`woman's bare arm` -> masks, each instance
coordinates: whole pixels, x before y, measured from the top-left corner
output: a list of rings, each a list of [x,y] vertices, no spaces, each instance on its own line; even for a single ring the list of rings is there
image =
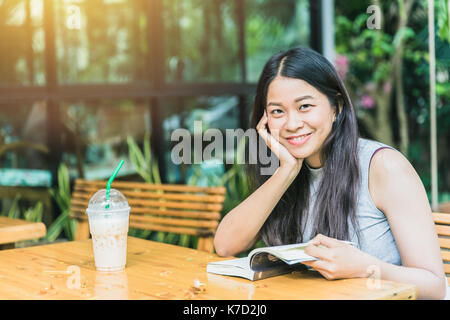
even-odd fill
[[[277,136],[276,132],[269,133],[267,129],[267,123],[268,119],[265,113],[259,122],[256,128],[260,136],[280,161],[280,166],[272,176],[261,186],[239,205],[228,213],[222,220],[218,227],[214,240],[214,244],[217,254],[223,256],[232,256],[250,248],[256,241],[260,230],[267,218],[290,185],[299,173],[303,163],[303,159],[294,158],[287,149],[282,146],[275,137]]]
[[[424,187],[418,175],[407,159],[400,152],[390,149],[383,149],[376,153],[372,160],[369,176],[369,189],[375,204],[387,217],[402,260],[402,266],[396,266],[391,264],[378,262],[381,279],[416,284],[418,288],[419,298],[432,299],[440,299],[445,296],[446,286],[446,280],[437,235],[428,200]]]
[[[257,239],[259,231],[270,214],[284,193],[297,175],[296,170],[293,170],[288,167],[279,167],[272,177],[271,177],[253,193],[224,217],[219,225],[214,239],[214,243],[217,254],[221,256],[232,256],[249,249],[254,244]]]

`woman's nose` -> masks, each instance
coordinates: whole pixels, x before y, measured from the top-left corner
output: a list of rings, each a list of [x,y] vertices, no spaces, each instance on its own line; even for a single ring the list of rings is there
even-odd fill
[[[304,125],[303,120],[301,115],[297,113],[292,113],[292,112],[288,114],[286,123],[285,124],[285,129],[291,131],[296,131]]]

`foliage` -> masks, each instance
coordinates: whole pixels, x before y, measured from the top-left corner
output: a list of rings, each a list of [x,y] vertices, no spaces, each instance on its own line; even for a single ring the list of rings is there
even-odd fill
[[[127,139],[129,153],[129,157],[137,173],[142,177],[145,182],[153,184],[161,184],[161,181],[158,164],[157,160],[151,152],[150,134],[146,133],[144,137],[142,151],[134,139],[130,135]],[[188,247],[189,246],[193,246],[193,243],[196,239],[188,235],[181,235],[173,233],[130,228],[129,235],[142,238]]]
[[[27,221],[34,222],[41,222],[42,220],[42,216],[43,208],[42,203],[43,202],[39,201],[32,207],[26,208],[22,215],[22,212],[19,206],[19,202],[22,196],[18,195],[14,198],[14,199],[6,215],[8,218],[15,219],[23,219]]]
[[[245,139],[240,139],[235,155],[235,159],[234,163],[230,169],[220,178],[220,185],[225,186],[227,190],[226,197],[224,204],[223,213],[226,214],[249,196],[251,192],[247,173],[244,165],[239,164],[237,160],[243,158],[242,155],[245,151]]]
[[[43,210],[43,205],[41,201],[38,201],[34,206],[26,208],[22,213],[19,203],[21,196],[17,195],[14,199],[6,215],[8,218],[17,219],[23,219],[30,222],[42,222]],[[33,239],[29,240],[21,241],[22,245],[31,244],[39,242],[39,239]]]
[[[151,151],[150,138],[150,133],[147,132],[144,137],[143,146],[143,150],[142,152],[135,140],[130,136],[127,137],[127,140],[129,152],[129,158],[133,165],[137,173],[143,178],[146,183],[152,183],[161,184],[161,180],[157,161],[154,157]]]
[[[444,0],[437,0],[439,1],[435,1],[435,7],[437,27],[437,34],[440,39],[445,40],[449,43],[450,43],[450,13],[449,2]]]
[[[27,209],[23,214],[23,216],[26,221],[33,222],[40,222],[42,221],[43,209],[43,205],[41,201],[38,201],[35,206]]]
[[[236,159],[240,159],[245,151],[245,138],[239,142],[235,155],[235,162],[228,171],[223,174],[218,175],[214,173],[204,172],[199,165],[192,165],[192,174],[187,180],[187,185],[198,185],[201,179],[202,185],[209,186],[225,186],[227,190],[224,204],[222,212],[226,214],[245,199],[251,192],[244,166],[238,163]],[[147,183],[160,183],[158,172],[157,162],[151,152],[149,135],[147,134],[144,140],[142,150],[139,147],[135,141],[130,137],[127,139],[129,147],[129,157],[135,167],[136,170]],[[130,229],[130,235],[172,244],[188,247],[195,247],[198,239],[196,236],[186,235],[181,235],[173,233],[159,232],[153,232],[145,230]]]
[[[19,206],[19,202],[22,196],[17,195],[14,199],[10,207],[6,216],[13,219],[23,219],[30,222],[41,222],[43,213],[43,206],[41,201],[39,201],[32,207],[26,208],[22,215],[22,212]]]
[[[391,131],[392,145],[396,147],[406,138],[401,131],[398,91],[404,100],[403,107],[404,116],[403,127],[407,129],[406,146],[402,150],[419,174],[426,189],[430,190],[430,150],[429,143],[430,125],[428,32],[427,5],[426,1],[413,0],[406,26],[397,30],[401,17],[400,10],[406,1],[376,1],[381,7],[384,17],[381,30],[367,29],[366,22],[369,16],[365,9],[374,1],[350,1],[343,5],[336,5],[336,49],[337,55],[336,66],[345,82],[357,111],[361,131],[364,136],[375,139],[387,130]],[[450,188],[450,182],[445,172],[449,171],[450,155],[447,151],[448,140],[450,136],[450,92],[449,81],[450,59],[448,5],[446,0],[436,0],[435,4],[436,22],[436,71],[437,117],[438,139],[439,189],[446,193]],[[394,77],[394,67],[401,62],[403,74],[401,81]],[[381,107],[380,102],[384,102],[386,118],[380,122],[377,118]],[[401,41],[403,53],[398,60],[394,60],[393,55],[397,54]],[[400,81],[403,86],[399,88]],[[386,128],[381,126],[387,124]]]
[[[70,241],[74,239],[77,223],[75,219],[70,218],[71,195],[69,174],[67,166],[63,163],[61,163],[58,169],[58,184],[57,188],[50,190],[51,194],[55,200],[61,212],[57,219],[52,223],[47,232],[46,239],[51,242],[57,239],[60,234],[64,231],[65,235]]]
[[[68,170],[65,164],[60,164],[58,171],[58,187],[55,189],[50,189],[49,191],[55,200],[61,212],[57,219],[48,227],[46,238],[47,242],[52,242],[58,238],[63,233],[69,240],[73,240],[74,238],[76,227],[76,221],[69,217],[71,196]],[[43,212],[43,205],[41,201],[38,201],[34,206],[27,208],[23,212],[19,205],[20,195],[18,195],[12,203],[7,214],[8,218],[19,219],[23,219],[32,222],[42,222]],[[34,239],[26,242],[35,242],[39,239]]]

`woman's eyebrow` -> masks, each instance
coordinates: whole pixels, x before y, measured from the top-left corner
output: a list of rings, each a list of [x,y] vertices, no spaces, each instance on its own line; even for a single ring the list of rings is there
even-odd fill
[[[313,99],[313,96],[307,95],[303,96],[302,96],[295,99],[294,102],[298,102],[308,99]],[[268,106],[272,105],[277,106],[282,106],[282,104],[278,102],[270,102],[266,105]]]

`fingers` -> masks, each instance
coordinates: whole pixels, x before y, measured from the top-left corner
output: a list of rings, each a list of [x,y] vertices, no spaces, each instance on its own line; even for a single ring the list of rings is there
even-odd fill
[[[321,247],[317,245],[311,244],[305,248],[305,253],[318,259],[323,260],[329,261],[333,258],[331,256],[330,258],[330,253],[328,248]]]
[[[268,118],[265,112],[264,114],[256,127],[258,133],[263,139],[266,143],[267,145],[278,158],[280,158],[280,146],[277,138],[279,137],[278,132],[278,130],[273,130],[270,134],[268,131],[266,126],[268,122]]]
[[[264,113],[262,117],[258,123],[256,127],[257,131],[260,131],[262,129],[266,130],[267,132],[266,125],[268,122],[268,118],[265,112]]]
[[[314,261],[310,261],[302,262],[303,264],[311,267],[325,277],[325,278],[330,280],[335,278],[333,274],[333,273],[329,271],[332,269],[332,265],[329,262],[321,260],[318,260]]]
[[[256,128],[259,134],[264,140],[269,147],[270,147],[269,142],[270,144],[269,137],[269,133],[268,133],[266,125],[267,125],[268,121],[267,115],[264,113],[257,125]]]
[[[342,242],[336,239],[328,237],[324,235],[320,234],[319,234],[311,240],[310,241],[309,243],[315,245],[315,246],[322,245],[329,248],[337,247],[342,245]]]
[[[286,165],[286,164],[294,168],[298,173],[301,168],[302,163],[304,159],[297,159],[284,147],[280,141],[281,138],[279,129],[272,128],[269,133],[267,126],[268,122],[268,118],[267,113],[264,113],[257,125],[256,128],[260,137],[262,138],[271,151],[280,161],[280,166]]]
[[[314,261],[308,261],[302,262],[303,264],[311,267],[317,270],[322,270],[327,271],[329,263],[326,261],[320,260],[316,260]]]

